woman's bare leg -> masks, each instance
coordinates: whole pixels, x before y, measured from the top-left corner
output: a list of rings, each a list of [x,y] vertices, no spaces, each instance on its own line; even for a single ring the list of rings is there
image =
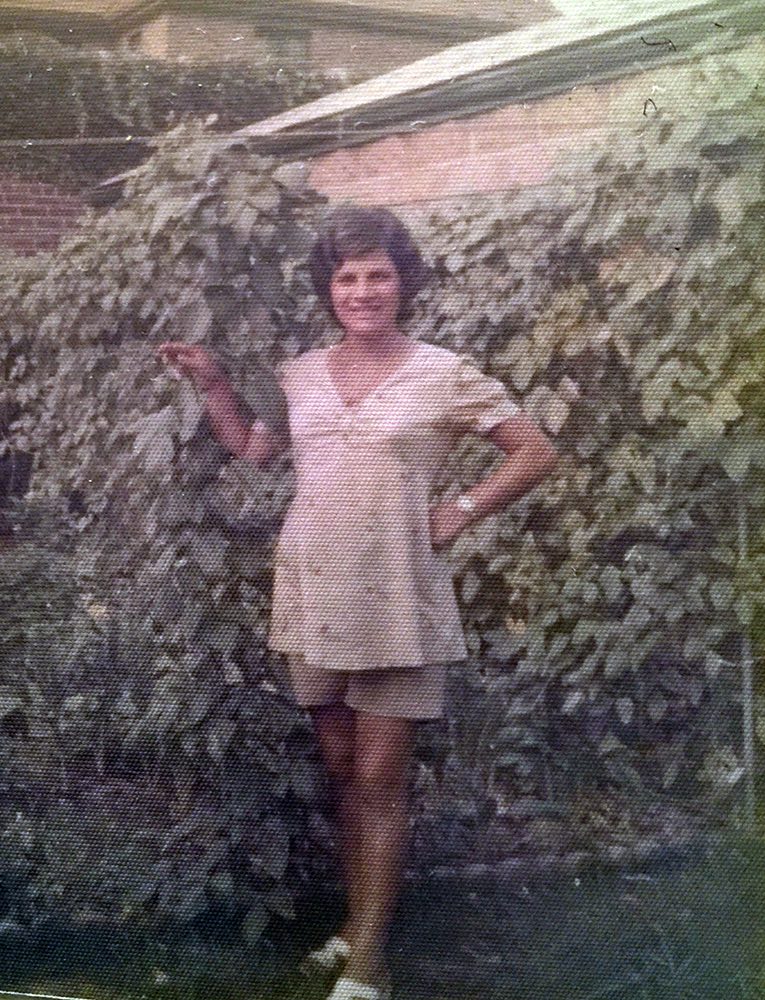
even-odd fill
[[[358,826],[358,800],[353,786],[355,731],[355,712],[342,703],[325,706],[317,706],[310,709],[322,755],[329,777],[334,811],[336,816],[340,835],[340,858],[347,894],[347,914],[345,923],[339,933],[346,941],[351,939],[359,917],[361,902],[359,895],[361,886],[360,841]]]
[[[352,795],[356,799],[354,804],[358,852],[350,875],[356,884],[349,889],[354,905],[348,930],[352,952],[344,974],[359,981],[378,982],[386,973],[384,951],[388,930],[401,888],[404,864],[409,837],[409,770],[414,740],[415,720],[373,715],[358,711],[356,715]]]

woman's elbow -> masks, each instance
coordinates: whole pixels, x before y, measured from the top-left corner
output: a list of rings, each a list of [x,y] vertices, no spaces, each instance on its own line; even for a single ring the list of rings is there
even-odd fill
[[[275,435],[267,434],[249,442],[249,447],[241,456],[261,469],[266,469],[275,464],[276,460],[290,445],[289,439],[282,435]]]
[[[545,439],[545,446],[543,456],[543,467],[545,475],[549,475],[557,465],[562,456],[560,450],[549,439]]]
[[[559,450],[548,436],[540,428],[535,428],[535,432],[527,444],[527,452],[532,458],[532,463],[536,468],[540,477],[545,477],[554,469],[561,457]]]
[[[264,466],[267,462],[269,458],[269,450],[261,440],[255,440],[251,437],[246,440],[242,446],[233,450],[234,457],[240,460],[245,461],[259,468]]]

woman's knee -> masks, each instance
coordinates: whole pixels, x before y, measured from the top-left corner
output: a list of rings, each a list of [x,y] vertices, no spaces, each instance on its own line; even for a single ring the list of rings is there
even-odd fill
[[[352,748],[342,745],[338,745],[323,753],[326,770],[329,776],[334,782],[347,783],[353,780],[354,769]]]
[[[408,783],[407,768],[398,767],[394,762],[389,762],[383,757],[377,758],[361,757],[354,762],[353,775],[354,788],[357,795],[366,802],[385,804],[396,802],[406,794]]]
[[[313,710],[316,731],[325,767],[331,779],[342,782],[352,781],[353,776],[354,754],[354,742],[352,718],[347,711],[328,706]]]
[[[368,800],[382,801],[394,801],[401,797],[407,790],[413,743],[413,723],[409,720],[364,717],[358,722],[354,768],[354,785],[358,794]]]

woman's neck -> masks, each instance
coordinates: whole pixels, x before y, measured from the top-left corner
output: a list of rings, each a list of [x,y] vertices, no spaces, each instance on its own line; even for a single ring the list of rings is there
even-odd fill
[[[401,351],[407,344],[411,343],[411,339],[396,329],[390,333],[372,338],[364,338],[345,333],[341,341],[335,346],[335,350],[339,349],[340,353],[359,358],[384,358],[395,355]]]

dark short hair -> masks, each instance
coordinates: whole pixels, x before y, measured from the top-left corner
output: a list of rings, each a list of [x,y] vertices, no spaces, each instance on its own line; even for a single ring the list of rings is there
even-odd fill
[[[405,320],[412,314],[412,301],[428,280],[429,271],[407,227],[389,210],[382,208],[367,208],[345,203],[332,210],[322,221],[319,233],[308,258],[308,267],[317,296],[329,313],[334,316],[331,299],[330,284],[335,271],[346,259],[381,250],[389,255],[398,273],[400,284],[400,305],[398,319]]]

